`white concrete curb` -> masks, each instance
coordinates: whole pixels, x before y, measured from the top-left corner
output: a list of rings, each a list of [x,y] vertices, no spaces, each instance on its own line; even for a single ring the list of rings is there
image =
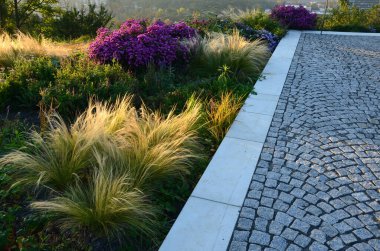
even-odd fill
[[[263,72],[265,78],[258,81],[255,86],[256,95],[249,96],[230,129],[211,161],[160,248],[161,251],[196,251],[227,250],[240,210],[242,206],[272,120],[283,87],[301,34],[301,31],[289,31],[287,35],[283,38],[270,59]]]
[[[380,33],[374,33],[356,32],[346,32],[328,31],[323,31],[322,34],[325,35],[339,35],[356,36],[380,36]],[[321,34],[321,31],[303,31],[303,33],[317,34]]]

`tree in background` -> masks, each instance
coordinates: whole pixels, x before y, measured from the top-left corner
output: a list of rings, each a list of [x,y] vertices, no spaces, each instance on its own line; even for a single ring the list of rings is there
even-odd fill
[[[57,8],[55,4],[58,3],[58,0],[0,0],[0,21],[1,29],[12,33],[18,31],[27,31],[33,26],[39,23],[42,16],[52,16],[56,12]]]
[[[66,10],[62,9],[53,17],[46,17],[45,24],[43,31],[43,34],[47,36],[62,39],[73,39],[78,38],[82,36],[86,36],[95,37],[97,29],[101,27],[106,27],[111,21],[113,17],[111,12],[102,4],[99,7],[94,4],[88,3],[87,6],[82,5],[80,9],[74,7]]]
[[[34,36],[44,35],[44,36],[60,40],[65,39],[75,39],[82,36],[95,37],[97,29],[101,27],[107,27],[113,17],[111,12],[103,5],[98,6],[89,2],[87,5],[83,5],[79,8],[74,7],[70,8],[64,8],[60,7],[57,0],[0,0],[0,32],[3,31],[13,34],[19,31],[30,34]]]

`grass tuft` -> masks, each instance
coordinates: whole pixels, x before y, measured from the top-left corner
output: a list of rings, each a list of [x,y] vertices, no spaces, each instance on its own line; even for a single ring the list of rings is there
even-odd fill
[[[222,67],[227,67],[232,72],[232,76],[244,81],[251,80],[258,77],[270,54],[269,50],[264,42],[260,40],[256,40],[251,42],[240,36],[238,31],[236,29],[232,35],[228,35],[220,33],[211,33],[208,37],[200,39],[195,47],[194,56],[192,63],[192,69],[196,72],[203,76],[216,75]]]
[[[218,144],[223,140],[243,104],[243,100],[242,97],[236,97],[232,92],[228,92],[221,95],[220,101],[211,99],[209,103],[209,108],[207,112],[208,124],[208,129],[212,137],[216,142]]]
[[[57,220],[56,222],[63,232],[69,232],[73,230],[79,230],[83,231],[82,235],[86,235],[91,234],[97,237],[107,236],[108,239],[118,239],[122,241],[124,237],[137,232],[142,232],[148,235],[153,235],[155,210],[148,202],[143,192],[134,187],[130,176],[127,172],[121,173],[116,171],[118,168],[109,164],[101,154],[97,153],[96,160],[95,169],[91,178],[89,184],[80,182],[68,188],[63,195],[55,197],[46,201],[40,201],[32,203],[32,208],[42,211],[49,212],[53,214]]]
[[[44,56],[60,58],[70,55],[73,51],[85,47],[80,44],[74,44],[56,43],[46,39],[42,37],[40,39],[36,39],[29,35],[20,32],[13,36],[5,33],[0,34],[0,66],[7,67],[12,66],[14,61],[20,56],[27,57],[33,57]]]
[[[70,127],[56,114],[46,114],[48,127],[41,133],[34,131],[30,136],[30,141],[26,147],[3,156],[0,160],[0,167],[6,166],[11,169],[17,184],[23,183],[39,188],[46,188],[44,195],[45,200],[32,203],[33,208],[52,214],[63,231],[77,233],[81,236],[104,237],[108,240],[125,240],[137,233],[152,234],[155,228],[155,208],[148,200],[149,196],[161,183],[173,178],[179,177],[190,172],[194,160],[200,158],[200,146],[197,136],[197,131],[200,124],[202,106],[200,101],[196,99],[189,101],[186,109],[178,115],[174,113],[174,109],[165,116],[158,112],[154,112],[143,106],[137,110],[132,104],[132,97],[128,96],[119,99],[114,103],[90,101],[89,107]]]

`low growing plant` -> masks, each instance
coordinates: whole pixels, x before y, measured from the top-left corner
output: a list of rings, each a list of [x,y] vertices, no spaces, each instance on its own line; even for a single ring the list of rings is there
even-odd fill
[[[47,87],[55,81],[57,69],[59,62],[55,60],[45,57],[39,57],[32,59],[26,59],[21,57],[14,61],[14,65],[13,69],[6,77],[5,81],[0,83],[0,108],[3,109],[7,106],[10,106],[18,108],[24,108],[35,109],[40,99],[40,90]]]
[[[235,10],[236,9],[230,9],[223,12],[223,15],[227,17],[232,19],[234,22],[239,23],[246,25],[250,27],[254,30],[266,30],[274,34],[279,37],[283,37],[286,33],[285,27],[278,21],[274,19],[268,14],[258,9],[248,9],[244,11],[239,9]]]
[[[56,107],[60,114],[64,117],[72,118],[77,114],[81,112],[87,107],[89,98],[94,96],[100,99],[106,100],[110,99],[114,101],[117,97],[132,93],[137,84],[137,80],[128,72],[123,69],[121,65],[117,63],[104,65],[96,63],[90,60],[84,55],[76,55],[61,61],[59,69],[57,70],[55,82],[50,85],[41,91],[41,99],[43,104],[48,107],[51,106]]]
[[[270,54],[267,47],[263,41],[257,40],[251,42],[240,36],[239,32],[235,30],[232,35],[228,35],[220,33],[211,33],[208,37],[202,38],[194,48],[191,65],[193,71],[203,76],[212,76],[218,75],[219,70],[224,66],[228,67],[232,77],[245,81],[253,81],[259,74]]]

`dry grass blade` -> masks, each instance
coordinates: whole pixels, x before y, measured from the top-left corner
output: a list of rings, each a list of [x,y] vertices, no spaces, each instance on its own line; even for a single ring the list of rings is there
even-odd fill
[[[56,43],[51,41],[44,38],[41,38],[38,40],[29,35],[24,34],[20,32],[13,36],[6,33],[0,34],[0,66],[9,66],[13,65],[14,60],[18,57],[25,57],[44,56],[61,58],[70,55],[73,51],[78,50],[85,48],[83,44],[77,44],[77,45],[61,43]]]
[[[209,107],[207,112],[208,122],[208,129],[210,133],[216,142],[219,143],[222,141],[228,131],[241,107],[243,103],[242,97],[236,97],[230,92],[222,94],[220,101],[210,100]]]
[[[197,101],[180,114],[176,116],[172,110],[166,117],[158,112],[152,112],[144,106],[140,109],[139,114],[127,121],[125,127],[117,133],[118,144],[122,153],[118,155],[118,160],[124,162],[126,167],[134,177],[136,187],[142,187],[151,186],[155,181],[174,176],[179,176],[188,173],[194,159],[200,158],[200,145],[197,138],[197,131],[201,115],[201,103]]]

